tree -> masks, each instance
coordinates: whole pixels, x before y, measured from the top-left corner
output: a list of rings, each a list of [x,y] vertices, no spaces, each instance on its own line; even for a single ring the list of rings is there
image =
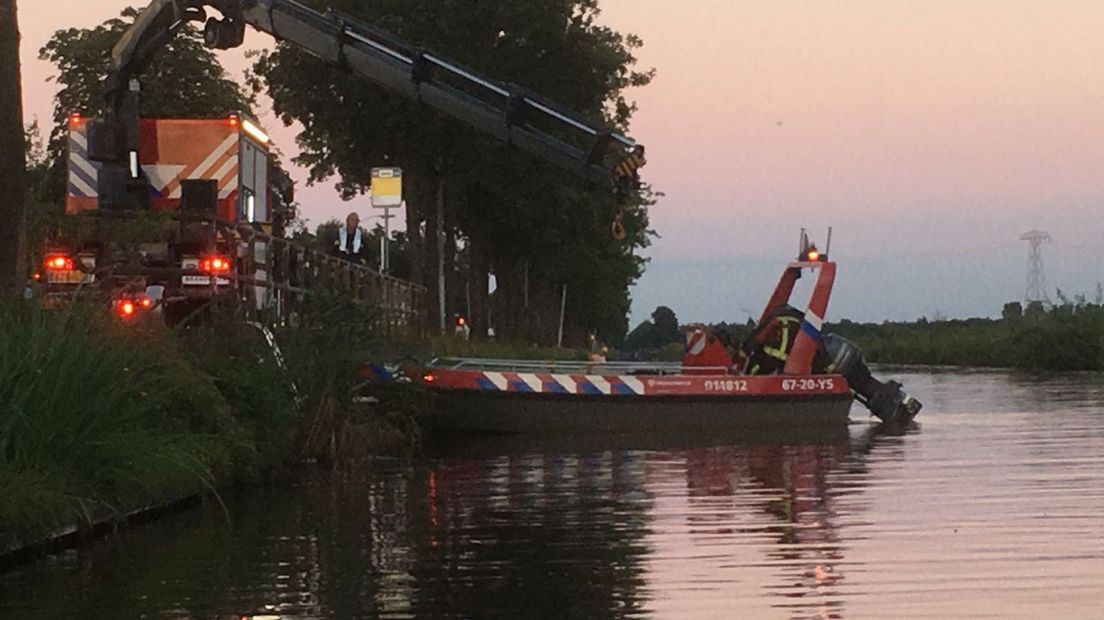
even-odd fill
[[[633,353],[652,350],[656,349],[655,325],[651,320],[641,322],[632,331],[628,333],[624,340],[619,347],[621,351]]]
[[[646,187],[623,208],[628,238],[621,242],[610,237],[610,224],[619,207],[608,193],[589,190],[565,172],[551,168],[367,81],[350,79],[347,72],[282,43],[274,53],[262,55],[255,66],[255,86],[267,89],[282,120],[302,122],[299,163],[309,168],[311,183],[338,177],[337,188],[348,198],[365,191],[372,166],[395,165],[403,167],[408,209],[406,238],[411,248],[410,275],[430,288],[429,308],[436,308],[438,212],[443,220],[446,271],[460,274],[456,261],[467,262],[470,281],[451,290],[471,292],[473,334],[485,333],[487,273],[493,271],[499,286],[494,299],[497,335],[554,340],[563,285],[568,288],[568,340],[582,340],[594,328],[613,341],[625,332],[629,285],[641,274],[644,262],[633,253],[648,240],[647,207],[654,198]],[[623,97],[627,87],[647,85],[653,73],[632,70],[640,40],[597,25],[598,0],[550,0],[545,2],[493,3],[472,0],[412,4],[404,0],[320,0],[311,4],[361,17],[416,46],[428,47],[480,72],[546,94],[592,119],[625,129],[635,107]]]
[[[666,306],[659,306],[653,311],[650,321],[644,321],[625,337],[621,349],[630,352],[654,351],[670,344],[681,342],[683,338],[679,326],[677,317],[673,310]]]
[[[1002,309],[1002,319],[1008,321],[1016,320],[1022,318],[1023,314],[1023,308],[1021,302],[1007,302]]]
[[[253,95],[229,78],[212,51],[204,46],[202,33],[186,24],[155,56],[138,78],[141,88],[141,116],[146,117],[212,118],[240,112],[249,113],[254,103]],[[109,69],[112,49],[140,13],[135,8],[126,8],[119,18],[113,18],[94,28],[86,29],[71,28],[57,31],[39,51],[39,57],[56,65],[58,73],[53,79],[60,87],[55,99],[52,129],[48,146],[49,173],[45,193],[52,203],[64,201],[67,139],[67,120],[73,112],[92,117],[102,114],[101,84]]]
[[[25,218],[25,246],[23,256],[33,266],[38,257],[37,248],[41,248],[48,236],[53,224],[63,215],[63,205],[52,202],[50,198],[51,166],[41,134],[37,119],[25,128],[25,161],[26,169]]]
[[[678,320],[676,315],[673,310],[666,306],[659,306],[652,314],[652,319],[656,329],[656,336],[659,342],[659,346],[678,341],[681,339]]]
[[[22,113],[21,69],[19,55],[19,33],[15,0],[0,0],[0,155],[0,214],[0,298],[10,296],[22,291],[25,278],[23,259],[25,228],[25,146]]]

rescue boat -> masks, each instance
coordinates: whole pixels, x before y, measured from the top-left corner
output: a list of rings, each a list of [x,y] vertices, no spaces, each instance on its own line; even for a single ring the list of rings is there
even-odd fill
[[[794,330],[778,346],[786,350],[773,374],[748,374],[749,367],[694,365],[690,363],[546,362],[508,359],[442,358],[411,370],[410,377],[433,392],[437,406],[425,419],[431,428],[509,433],[622,431],[656,433],[692,430],[707,432],[778,427],[836,427],[847,424],[853,399],[859,401],[884,423],[897,424],[911,421],[923,406],[896,382],[874,379],[855,345],[835,335],[822,335],[823,324],[836,274],[837,264],[811,246],[803,236],[803,248],[797,260],[787,265],[757,325],[768,325],[789,302],[797,280],[808,271],[817,276],[804,312],[795,311]]]

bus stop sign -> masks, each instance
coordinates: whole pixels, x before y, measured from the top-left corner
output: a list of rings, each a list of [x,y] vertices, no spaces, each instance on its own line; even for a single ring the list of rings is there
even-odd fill
[[[402,200],[402,168],[372,168],[371,173],[371,201],[373,207],[382,208],[400,207]]]

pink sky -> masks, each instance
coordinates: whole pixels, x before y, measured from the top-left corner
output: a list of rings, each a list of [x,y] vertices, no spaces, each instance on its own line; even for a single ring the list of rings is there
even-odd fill
[[[1104,3],[1078,0],[911,0],[748,2],[717,0],[603,0],[605,23],[644,38],[640,64],[659,70],[654,84],[634,94],[640,108],[631,134],[649,147],[645,177],[667,195],[651,214],[661,238],[649,250],[653,268],[634,291],[634,319],[647,314],[657,303],[682,303],[680,318],[731,319],[729,309],[760,304],[778,263],[791,253],[798,226],[836,227],[836,252],[844,285],[849,266],[904,252],[926,262],[923,269],[885,265],[884,287],[904,279],[916,285],[872,306],[868,298],[840,302],[845,314],[865,318],[990,314],[1022,293],[1025,249],[1015,238],[1029,228],[1048,228],[1057,241],[1048,249],[1050,281],[1075,292],[1094,288],[1099,270],[1084,267],[1104,225]],[[49,118],[52,67],[35,59],[36,51],[57,28],[95,25],[130,3],[114,0],[21,2],[27,117]],[[307,216],[316,223],[349,210],[327,186],[300,192]],[[285,152],[294,152],[293,132],[275,132]],[[227,55],[227,65],[237,74],[244,65],[239,51]],[[247,46],[271,46],[268,36],[250,32]],[[719,300],[715,292],[718,281],[733,291]],[[972,277],[960,262],[985,266]],[[861,297],[864,282],[853,281],[855,296]]]

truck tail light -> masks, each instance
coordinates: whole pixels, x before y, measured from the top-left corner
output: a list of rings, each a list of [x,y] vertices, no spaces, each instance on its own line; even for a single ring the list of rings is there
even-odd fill
[[[74,262],[72,258],[63,254],[53,254],[45,257],[44,262],[44,266],[47,271],[72,271],[74,268]]]
[[[113,306],[116,313],[119,317],[125,320],[133,318],[142,312],[149,310],[154,306],[154,300],[146,294],[139,294],[115,299]]]
[[[205,257],[199,261],[199,270],[207,274],[218,275],[230,273],[232,266],[232,262],[228,257],[217,255],[214,255]]]

